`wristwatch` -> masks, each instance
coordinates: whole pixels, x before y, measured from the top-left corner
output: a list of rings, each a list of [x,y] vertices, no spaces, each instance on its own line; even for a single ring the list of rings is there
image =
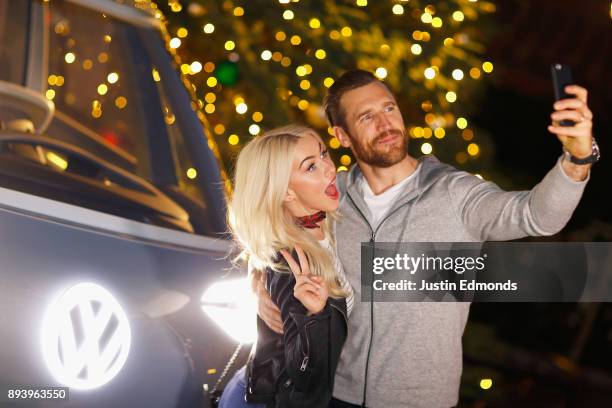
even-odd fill
[[[572,155],[566,150],[564,150],[565,157],[571,162],[575,164],[581,165],[590,164],[596,163],[600,158],[600,151],[598,146],[594,137],[592,137],[592,151],[591,155],[584,158],[578,158]]]

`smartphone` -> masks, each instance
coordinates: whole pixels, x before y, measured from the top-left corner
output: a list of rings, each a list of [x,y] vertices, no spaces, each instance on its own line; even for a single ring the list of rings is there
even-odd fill
[[[571,98],[573,97],[573,95],[567,94],[564,89],[568,85],[573,84],[571,68],[567,65],[556,63],[551,65],[551,72],[553,84],[555,99],[557,101],[562,99]],[[562,120],[558,123],[562,126],[570,127],[575,125],[575,122],[570,120]]]

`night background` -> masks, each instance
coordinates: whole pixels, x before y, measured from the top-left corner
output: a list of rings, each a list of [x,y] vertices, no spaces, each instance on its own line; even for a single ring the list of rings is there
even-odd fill
[[[231,178],[234,160],[241,147],[254,136],[290,122],[300,122],[315,128],[326,140],[339,171],[348,169],[354,162],[350,152],[340,146],[327,127],[321,103],[327,89],[342,72],[355,67],[370,70],[387,83],[396,94],[410,138],[408,151],[415,157],[431,153],[444,162],[493,181],[506,190],[532,189],[552,167],[561,153],[560,141],[547,131],[554,97],[549,67],[555,62],[571,65],[575,82],[589,90],[589,106],[594,114],[594,133],[602,153],[602,160],[594,166],[582,200],[569,224],[561,233],[533,241],[612,241],[612,220],[605,197],[611,168],[610,118],[607,111],[612,101],[612,6],[609,1],[593,0],[574,1],[514,0],[495,1],[281,0],[218,1],[214,0],[172,0],[155,3],[135,0],[128,2],[155,14],[165,22],[166,45],[198,103],[193,106],[217,144],[212,146]],[[612,307],[607,303],[512,303],[474,303],[464,337],[464,367],[459,407],[612,407]],[[196,179],[195,170],[184,162],[186,179]],[[175,116],[167,110],[165,120],[170,126]],[[50,90],[60,87],[49,80]],[[99,110],[94,103],[92,117]],[[61,37],[63,27],[55,30]],[[160,80],[154,69],[153,79]]]

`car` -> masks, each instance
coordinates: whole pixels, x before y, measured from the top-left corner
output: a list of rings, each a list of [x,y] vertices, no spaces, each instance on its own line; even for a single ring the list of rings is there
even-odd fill
[[[53,406],[80,407],[138,406],[157,407],[199,407],[208,405],[208,395],[237,344],[215,320],[215,310],[230,310],[232,305],[217,304],[219,291],[209,289],[235,269],[228,255],[231,248],[225,219],[227,194],[230,187],[214,141],[191,84],[179,73],[177,59],[170,49],[164,23],[149,2],[97,0],[0,0],[0,384],[5,385],[0,401],[27,398],[63,399]],[[207,288],[214,299],[208,309],[202,305],[201,296]],[[242,322],[231,313],[222,315],[228,325]]]

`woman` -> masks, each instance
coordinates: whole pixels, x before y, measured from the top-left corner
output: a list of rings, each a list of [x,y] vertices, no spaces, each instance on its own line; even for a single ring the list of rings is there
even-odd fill
[[[347,334],[347,315],[353,301],[353,292],[346,278],[335,253],[330,227],[339,203],[339,194],[335,184],[335,167],[329,156],[324,143],[314,130],[298,126],[288,126],[271,131],[253,140],[241,150],[237,161],[233,196],[229,205],[228,222],[241,249],[242,259],[258,270],[263,270],[267,290],[280,310],[283,323],[283,335],[277,334],[258,318],[258,340],[245,368],[237,372],[226,388],[220,402],[220,408],[249,407],[326,407],[332,396],[334,375],[341,349]]]

